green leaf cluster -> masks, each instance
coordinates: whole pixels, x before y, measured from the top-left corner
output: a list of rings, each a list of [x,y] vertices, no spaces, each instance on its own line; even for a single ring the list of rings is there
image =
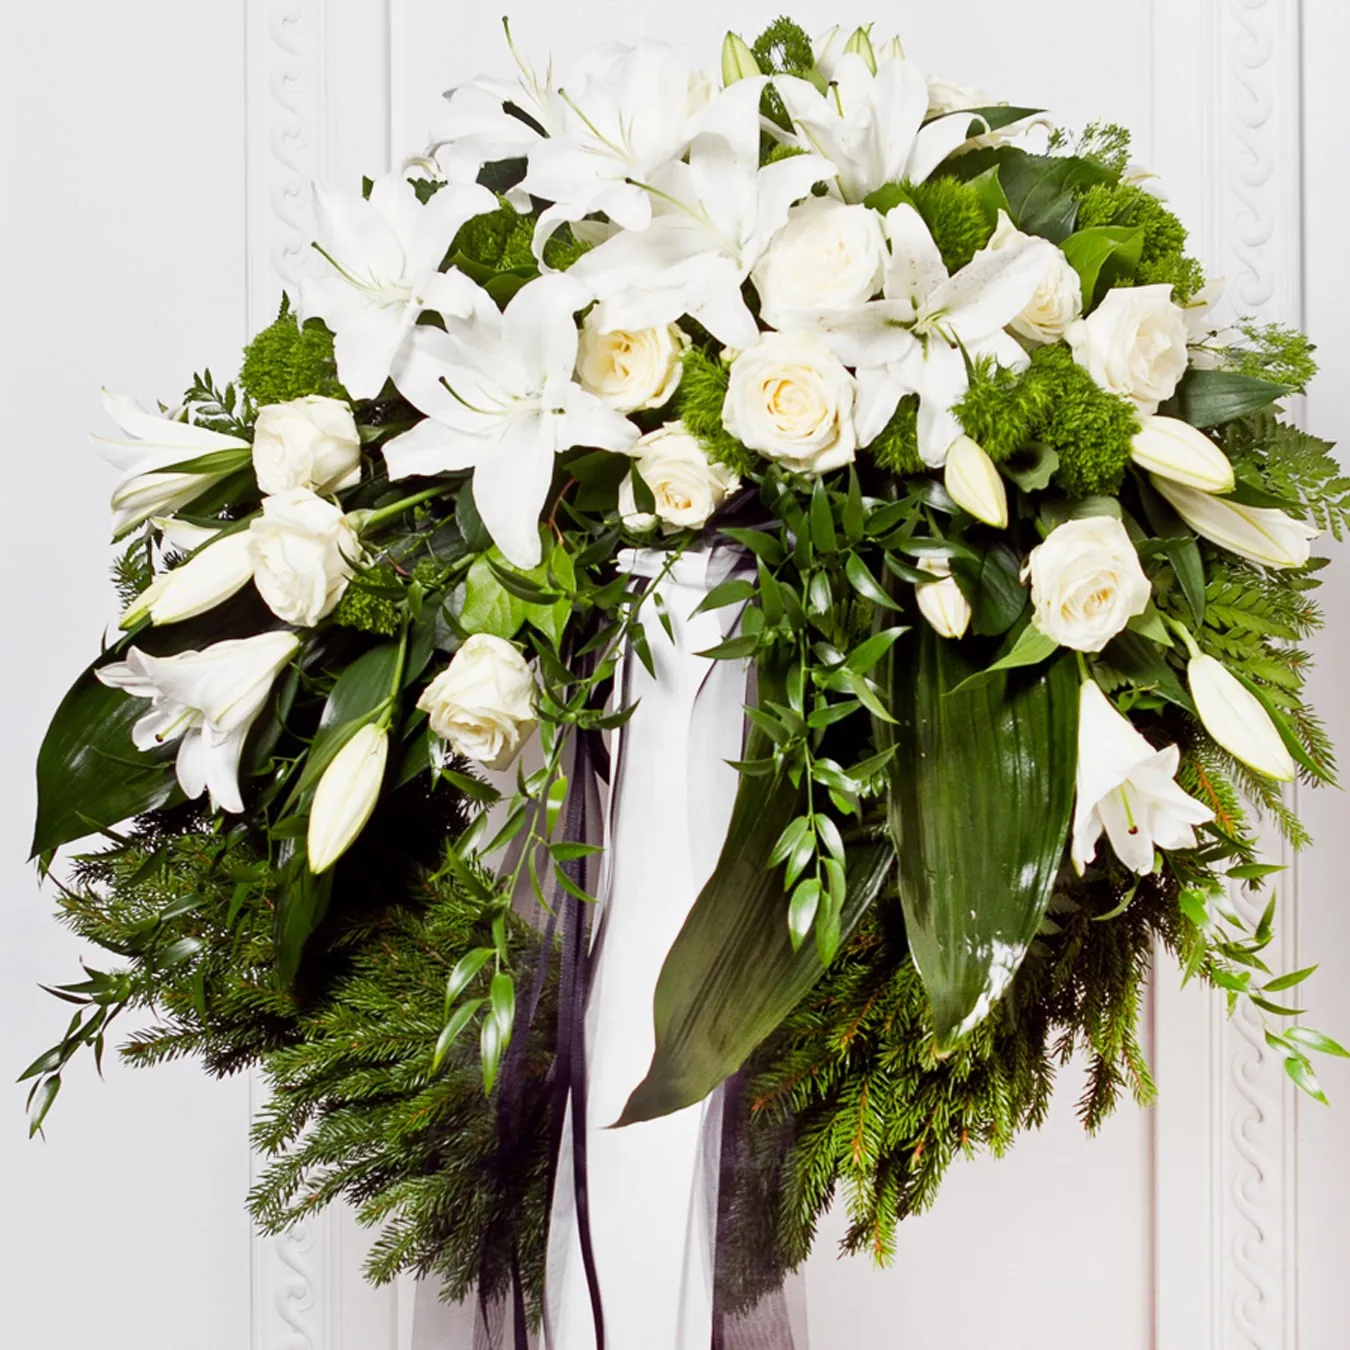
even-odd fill
[[[1130,442],[1139,429],[1137,413],[1127,401],[1100,388],[1064,345],[1058,344],[1037,349],[1025,371],[1016,373],[987,362],[977,363],[969,389],[955,408],[965,432],[981,444],[995,462],[1006,462],[1018,451],[1037,443],[1055,452],[1059,460],[1055,481],[1073,498],[1118,493],[1130,458]]]
[[[288,298],[284,298],[278,318],[255,337],[244,350],[240,382],[249,399],[257,406],[280,403],[315,394],[342,399],[348,398],[338,380],[331,333],[317,320],[301,326],[296,314],[290,309]]]
[[[1132,277],[1117,277],[1115,284],[1139,285],[1170,284],[1175,302],[1183,304],[1204,286],[1205,277],[1201,264],[1185,252],[1188,234],[1178,217],[1159,199],[1142,187],[1124,182],[1091,184],[1082,190],[1079,197],[1077,223],[1079,228],[1102,226],[1128,226],[1142,229],[1143,239],[1139,262]]]

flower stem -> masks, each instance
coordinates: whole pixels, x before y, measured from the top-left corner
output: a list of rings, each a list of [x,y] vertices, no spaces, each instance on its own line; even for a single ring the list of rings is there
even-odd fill
[[[442,486],[427,489],[384,507],[363,512],[353,512],[353,523],[359,532],[363,533],[386,520],[429,499],[443,494],[446,489]]]

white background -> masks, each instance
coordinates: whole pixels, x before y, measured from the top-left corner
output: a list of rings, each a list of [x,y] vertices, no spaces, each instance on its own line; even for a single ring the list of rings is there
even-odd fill
[[[114,600],[104,578],[107,471],[84,440],[99,423],[98,385],[172,401],[196,368],[231,371],[252,320],[263,323],[297,243],[298,181],[381,169],[389,152],[416,149],[444,86],[505,61],[495,11],[427,0],[249,0],[248,5],[154,0],[27,5],[5,0],[1,33],[0,399],[5,434],[3,690],[7,734],[0,781],[0,1083],[61,1033],[62,1009],[35,986],[77,977],[80,947],[56,926],[24,860],[32,811],[31,765],[48,715],[89,656]],[[827,1233],[809,1274],[809,1304],[815,1350],[857,1345],[1123,1350],[1341,1349],[1347,1342],[1344,1267],[1350,1254],[1349,1073],[1329,1065],[1323,1077],[1339,1109],[1298,1106],[1201,994],[1178,1000],[1170,967],[1160,975],[1158,1060],[1165,1101],[1159,1113],[1124,1112],[1091,1144],[1072,1125],[1073,1083],[1066,1083],[1056,1123],[1004,1161],[956,1167],[936,1213],[904,1228],[896,1270],[880,1276],[861,1262],[835,1263]],[[920,64],[1017,102],[1047,102],[1067,125],[1105,116],[1136,127],[1138,156],[1167,172],[1169,192],[1235,282],[1243,306],[1310,328],[1327,370],[1303,411],[1313,429],[1350,440],[1350,336],[1343,226],[1343,53],[1350,48],[1350,17],[1336,0],[1305,0],[1276,0],[1160,0],[1152,7],[1050,0],[967,0],[962,6],[907,6],[902,37]],[[44,1141],[27,1142],[19,1089],[0,1091],[0,1343],[32,1350],[329,1350],[384,1350],[396,1318],[336,1271],[351,1252],[330,1234],[323,1261],[304,1265],[305,1249],[251,1244],[245,1220],[247,1084],[207,1082],[190,1066],[133,1074],[112,1063],[102,1084],[86,1064],[69,1077]],[[1341,883],[1350,856],[1343,796],[1327,792],[1301,802],[1320,847],[1299,865],[1283,937],[1290,956],[1324,962],[1308,993],[1318,1026],[1350,1038],[1350,924]],[[551,40],[561,57],[595,39],[650,34],[698,42],[711,61],[727,21],[751,35],[777,5],[592,3],[583,12],[532,0],[515,7],[516,35]],[[1350,569],[1340,568],[1323,591],[1334,633],[1318,642],[1317,703],[1343,745],[1350,745],[1350,693],[1334,659],[1350,616]],[[840,14],[819,2],[799,8],[809,21]]]

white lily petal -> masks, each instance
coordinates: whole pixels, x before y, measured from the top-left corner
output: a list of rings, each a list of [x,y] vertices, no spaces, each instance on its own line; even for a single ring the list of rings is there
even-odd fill
[[[539,521],[553,477],[555,449],[553,439],[538,415],[519,415],[504,426],[496,447],[481,456],[475,469],[473,484],[474,499],[485,527],[507,560],[521,570],[529,570],[540,563]]]
[[[924,311],[935,316],[942,329],[968,345],[1003,329],[1025,308],[1039,285],[1053,256],[1053,246],[1043,240],[1028,237],[997,250],[983,249],[972,261],[931,293]]]
[[[387,728],[369,722],[357,730],[336,754],[320,778],[311,805],[307,836],[307,852],[310,871],[317,875],[329,869],[351,845],[367,824],[378,801],[388,760],[389,738]]]
[[[914,316],[923,307],[932,293],[948,279],[949,274],[926,223],[911,204],[903,203],[889,211],[885,218],[886,233],[891,243],[891,258],[886,271],[884,292],[888,299],[907,302]]]
[[[1200,720],[1214,740],[1254,770],[1278,781],[1292,781],[1296,774],[1296,764],[1273,721],[1259,700],[1217,659],[1201,654],[1192,658],[1188,665],[1188,681]]]
[[[1277,509],[1244,506],[1227,498],[1217,497],[1153,474],[1151,483],[1196,533],[1216,544],[1256,563],[1275,568],[1298,568],[1306,564],[1311,554],[1310,543],[1320,533],[1316,528]]]

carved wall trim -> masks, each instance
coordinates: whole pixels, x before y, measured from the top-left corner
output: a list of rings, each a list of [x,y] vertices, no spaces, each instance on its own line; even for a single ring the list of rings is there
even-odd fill
[[[1160,1102],[1155,1119],[1156,1345],[1166,1350],[1294,1350],[1298,1346],[1296,1120],[1298,1105],[1279,1058],[1266,1046],[1259,1017],[1244,1008],[1231,1020],[1211,993],[1177,992],[1170,962],[1163,960],[1156,992]],[[1173,72],[1155,85],[1155,161],[1189,224],[1198,255],[1227,283],[1220,314],[1298,325],[1302,318],[1302,199],[1299,0],[1155,0],[1155,73]],[[1290,970],[1299,964],[1297,872],[1283,873],[1273,962]],[[1262,905],[1236,891],[1236,907],[1254,923]],[[1291,861],[1279,840],[1270,838],[1266,846],[1274,861]],[[1177,62],[1177,49],[1195,53],[1193,62]],[[1197,1270],[1197,1253],[1203,1253],[1206,1270]],[[1195,78],[1180,80],[1183,65]]]

